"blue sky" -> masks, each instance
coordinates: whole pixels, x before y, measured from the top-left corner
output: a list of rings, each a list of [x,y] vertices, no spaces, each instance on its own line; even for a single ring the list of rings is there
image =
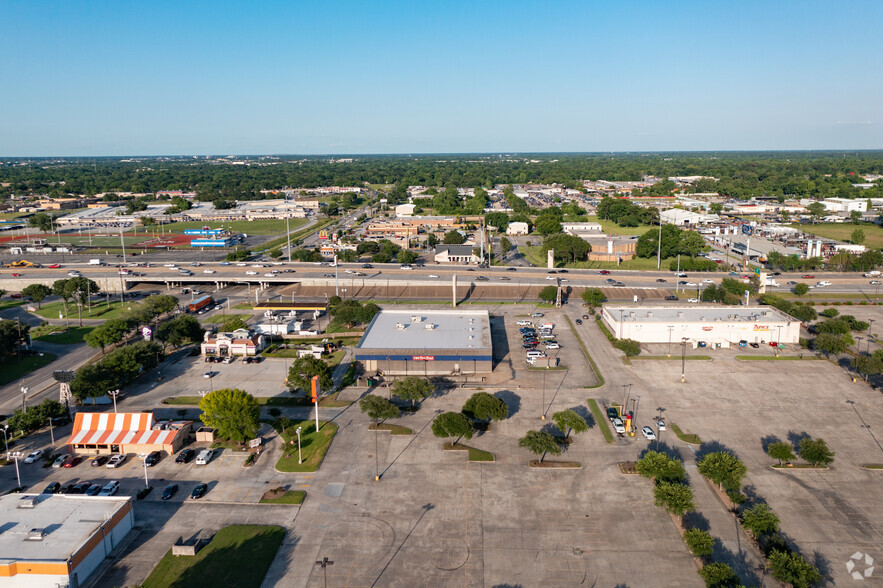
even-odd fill
[[[107,2],[0,1],[0,156],[161,154],[491,152],[883,148],[883,3],[878,1],[662,1],[417,1]]]

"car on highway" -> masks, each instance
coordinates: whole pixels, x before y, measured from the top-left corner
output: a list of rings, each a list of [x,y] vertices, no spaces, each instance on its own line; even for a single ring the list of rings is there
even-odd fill
[[[176,267],[176,263],[167,263],[163,265],[165,266],[163,267],[172,268]]]
[[[216,273],[215,270],[207,269],[206,269],[202,271],[204,272],[202,273],[207,274],[212,274]]]
[[[412,266],[409,264],[404,264],[400,265],[400,267],[401,270],[413,270],[413,266]]]
[[[676,276],[680,278],[685,278],[689,276],[685,273],[681,272],[677,273],[676,272]]]
[[[689,298],[687,299],[688,303],[698,303],[700,299],[696,298]]]
[[[553,276],[549,275],[551,276],[546,276],[545,280],[555,280],[560,279],[555,276]]]
[[[667,301],[675,301],[679,300],[678,296],[673,295],[669,295],[665,297],[666,302]]]
[[[351,274],[355,273],[354,270],[350,269],[346,269],[344,273]]]
[[[503,281],[511,281],[511,278],[507,276],[501,276],[499,279]]]
[[[706,278],[701,281],[702,284],[710,284],[714,283],[714,281]]]
[[[361,272],[356,272],[355,276],[356,275],[358,277],[365,277],[366,275],[365,273]],[[292,272],[295,270],[291,270]],[[290,270],[285,270],[288,271]]]
[[[241,263],[236,263],[236,266],[239,267],[247,267],[248,264],[243,262],[239,262]]]
[[[335,275],[330,273],[327,273],[323,274],[323,277],[328,278],[333,278],[334,276]]]
[[[506,271],[516,271],[516,268],[514,267],[507,267]]]
[[[28,454],[22,462],[28,464],[35,462],[43,456],[44,452],[43,450],[37,450]]]
[[[476,277],[477,282],[478,281],[486,281],[490,280],[485,276],[480,276],[482,275]]]
[[[868,283],[871,285],[880,285],[881,283],[881,281],[877,280],[873,280]]]
[[[204,496],[208,489],[208,485],[204,483],[200,483],[194,488],[190,495],[190,499],[198,499]]]
[[[360,266],[364,269],[373,269],[373,265],[369,263],[365,263]]]
[[[68,272],[68,276],[73,277],[80,277],[80,273],[79,272],[75,270],[72,270]],[[12,274],[15,275],[19,275],[17,274]]]
[[[121,454],[112,455],[105,466],[107,468],[111,468],[111,469],[119,467],[125,460],[125,455]]]
[[[179,488],[177,484],[171,484],[166,486],[163,491],[161,497],[162,500],[168,500],[172,498],[177,492]]]
[[[61,265],[59,264],[53,264],[46,266],[51,269],[57,269],[61,268]]]
[[[608,270],[600,270],[599,273],[601,275],[609,275],[611,272]]]
[[[546,272],[548,273],[546,274],[555,274],[558,272],[555,270],[551,270]]]
[[[665,283],[668,281],[662,278],[659,278],[655,280],[657,281],[655,282],[660,283]]]
[[[684,282],[684,285],[687,287],[693,288],[698,287],[697,283],[693,282]]]
[[[101,489],[98,496],[112,496],[116,494],[119,489],[120,485],[119,481],[113,480],[106,483]]]
[[[252,270],[250,270],[245,272],[246,275],[257,275],[257,272]]]
[[[268,272],[264,274],[264,277],[276,277],[276,275],[277,274]]]
[[[195,455],[195,450],[188,448],[181,451],[175,458],[175,463],[188,463]]]
[[[802,279],[815,279],[815,276],[810,274],[808,274],[802,276]]]
[[[643,436],[648,440],[655,440],[656,436],[654,432],[651,427],[647,426],[643,426],[641,431]]]

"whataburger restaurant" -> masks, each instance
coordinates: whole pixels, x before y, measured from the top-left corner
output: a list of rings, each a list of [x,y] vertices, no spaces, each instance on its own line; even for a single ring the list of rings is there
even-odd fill
[[[116,453],[148,453],[154,451],[163,451],[171,455],[182,447],[192,427],[192,421],[180,421],[154,422],[153,413],[99,413],[79,412],[75,417],[73,432],[68,443],[73,453],[97,455]]]

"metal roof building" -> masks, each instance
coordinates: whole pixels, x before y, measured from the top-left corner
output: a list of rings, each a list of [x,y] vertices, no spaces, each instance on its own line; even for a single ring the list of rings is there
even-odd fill
[[[0,498],[0,518],[3,522],[0,534],[0,586],[19,586],[57,588],[70,588],[81,586],[116,546],[120,544],[135,524],[131,497],[107,497],[54,494],[8,494]]]
[[[147,453],[154,451],[164,451],[170,455],[177,451],[183,444],[192,427],[192,421],[173,421],[160,423],[154,422],[153,413],[100,413],[80,412],[76,414],[71,438],[67,443],[73,452],[78,454]]]
[[[446,375],[488,373],[492,371],[493,353],[489,313],[485,310],[383,310],[374,317],[356,348],[355,359],[364,363],[367,373],[378,371],[388,375]]]

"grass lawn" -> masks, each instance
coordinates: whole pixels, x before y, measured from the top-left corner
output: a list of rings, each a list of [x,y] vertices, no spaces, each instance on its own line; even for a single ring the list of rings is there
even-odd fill
[[[306,492],[297,490],[298,491],[286,491],[283,496],[276,498],[262,498],[260,501],[261,504],[279,504],[298,505],[302,504],[306,496]]]
[[[57,358],[54,354],[44,353],[41,355],[23,355],[20,362],[15,354],[0,360],[0,385],[5,385],[18,379],[50,363]]]
[[[193,557],[173,556],[170,549],[141,586],[146,588],[205,586],[235,586],[239,588],[259,588],[286,534],[285,528],[278,526],[246,525],[232,525],[219,530],[210,543]]]
[[[658,225],[640,225],[637,227],[621,227],[612,221],[599,219],[594,215],[589,215],[586,222],[596,222],[601,224],[603,232],[610,235],[616,235],[629,236],[642,235],[651,229],[658,229]]]
[[[285,234],[287,229],[285,219],[257,219],[252,221],[244,220],[226,221],[222,222],[218,221],[209,222],[201,221],[177,222],[166,226],[166,232],[181,233],[189,229],[201,229],[204,225],[213,228],[229,228],[235,233],[242,233],[256,235],[272,235]],[[291,218],[289,222],[292,233],[298,228],[307,223],[309,219],[301,218]]]
[[[587,401],[593,416],[605,439],[608,444],[612,444],[614,441],[613,436],[608,424],[606,416],[599,407],[596,400],[592,399],[588,399]]]
[[[320,427],[318,433],[314,430],[314,421],[308,420],[293,421],[282,436],[286,443],[286,451],[276,464],[276,469],[281,472],[291,473],[296,472],[312,472],[317,471],[338,429],[337,424],[324,421],[319,421]],[[302,427],[301,444],[303,463],[298,464],[298,453],[296,429],[298,426]]]
[[[701,445],[701,440],[698,435],[685,433],[679,428],[679,426],[671,422],[668,426],[676,435],[680,440],[690,444]]]
[[[239,303],[241,304],[234,305],[233,304],[232,309],[241,310],[252,310],[254,309],[253,305],[252,305],[248,303]]]
[[[468,451],[468,460],[475,462],[495,462],[495,457],[493,453],[478,449],[458,443],[454,444],[454,443],[447,442],[443,445],[445,450],[463,450]]]
[[[203,322],[209,324],[222,324],[238,318],[246,321],[253,316],[250,314],[219,314],[203,319]]]
[[[90,308],[84,306],[81,310],[82,318],[85,319],[91,318],[92,319],[99,318],[104,320],[118,318],[131,308],[133,309],[139,307],[138,303],[128,302],[122,303],[118,300],[111,300],[109,306],[106,301],[98,302],[94,300]],[[41,317],[50,319],[63,318],[67,318],[74,320],[78,318],[78,309],[76,304],[72,302],[68,302],[68,313],[66,317],[64,315],[64,306],[62,301],[58,301],[45,304],[39,309],[34,312]]]
[[[85,335],[95,328],[87,326],[81,327],[72,326],[68,328],[61,325],[51,325],[47,327],[37,327],[31,331],[32,337],[36,332],[47,331],[44,333],[40,333],[35,339],[39,341],[66,345],[82,343]]]
[[[337,350],[329,355],[325,360],[328,365],[332,368],[336,367],[342,360],[346,354],[346,350]]]
[[[375,431],[373,430],[388,431],[392,435],[413,435],[413,430],[404,426],[386,423],[382,423],[378,425],[372,422],[369,426],[369,430]]]
[[[883,228],[872,223],[862,223],[857,225],[850,223],[831,223],[805,224],[793,223],[790,226],[803,232],[826,238],[842,241],[850,241],[852,232],[856,229],[861,229],[865,234],[865,240],[863,244],[870,248],[878,249],[883,247]]]

